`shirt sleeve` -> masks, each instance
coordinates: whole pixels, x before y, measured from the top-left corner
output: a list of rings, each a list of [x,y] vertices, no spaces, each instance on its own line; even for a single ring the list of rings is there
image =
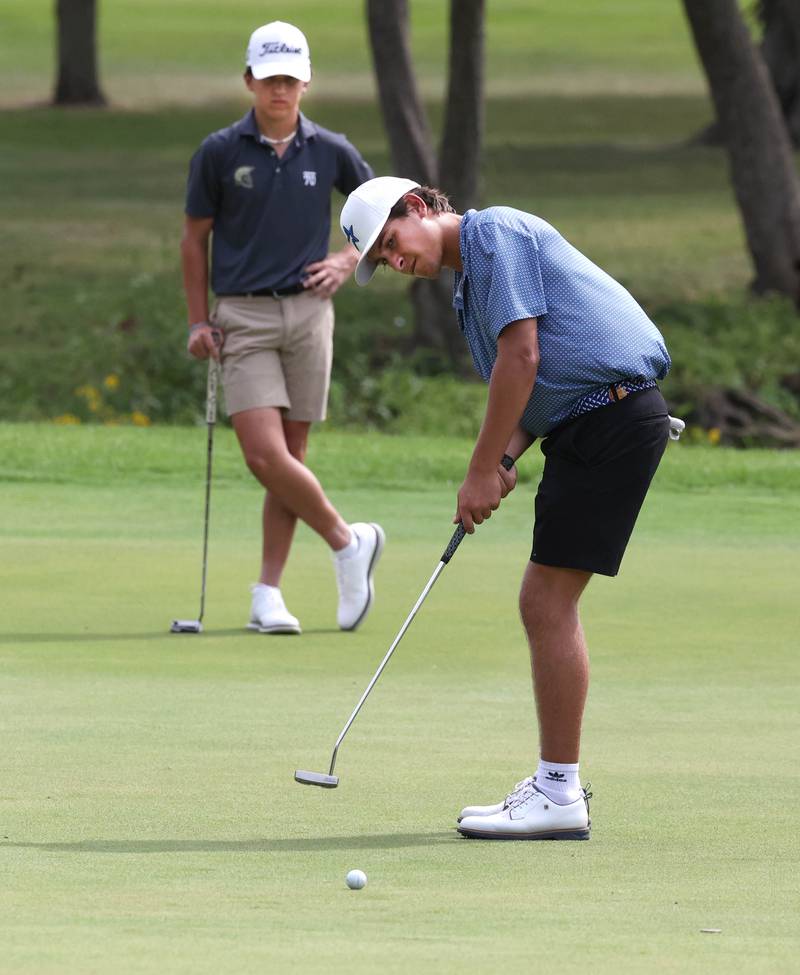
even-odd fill
[[[480,273],[488,276],[485,322],[492,335],[497,338],[508,324],[520,320],[539,317],[548,312],[541,272],[539,244],[535,236],[495,223],[488,223],[480,228],[474,260],[478,260]]]
[[[353,145],[343,138],[338,153],[338,170],[336,175],[335,186],[345,196],[351,193],[363,183],[373,178],[374,174],[370,166],[366,163]]]
[[[189,217],[200,218],[216,217],[221,199],[221,186],[216,156],[210,141],[206,140],[195,153],[190,161],[186,195],[185,212]]]

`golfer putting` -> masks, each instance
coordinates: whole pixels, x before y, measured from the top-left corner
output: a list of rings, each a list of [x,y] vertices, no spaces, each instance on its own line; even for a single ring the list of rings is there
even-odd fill
[[[504,469],[503,458],[518,459],[538,437],[546,461],[536,495],[532,553],[523,577],[519,606],[530,649],[539,733],[539,765],[503,799],[491,805],[469,805],[460,812],[458,830],[466,837],[502,839],[589,839],[589,796],[580,784],[579,765],[581,727],[588,686],[588,652],[578,612],[579,599],[594,573],[615,577],[642,504],[669,439],[670,418],[656,381],[665,377],[671,364],[661,333],[629,293],[539,217],[504,206],[457,214],[443,192],[404,179],[384,177],[367,181],[350,194],[340,215],[343,232],[360,254],[354,277],[365,286],[380,265],[416,277],[436,278],[444,267],[455,271],[453,307],[478,372],[488,383],[487,409],[457,499],[456,520],[470,533],[493,513],[516,482],[516,468]]]

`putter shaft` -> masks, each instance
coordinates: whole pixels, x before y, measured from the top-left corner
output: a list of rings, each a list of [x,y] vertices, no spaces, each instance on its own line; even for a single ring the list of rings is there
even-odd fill
[[[428,594],[435,583],[439,575],[446,565],[446,561],[440,561],[431,577],[410,613],[401,628],[383,659],[337,739],[333,749],[328,776],[333,776],[338,750],[349,729],[378,679],[386,666],[393,653]]]
[[[339,748],[348,731],[395,650],[442,571],[448,563],[467,534],[461,522],[459,522],[436,568],[384,657],[338,737],[333,748],[328,774],[296,770],[294,779],[302,784],[316,785],[329,788],[335,788],[339,778],[333,775]],[[509,471],[516,461],[509,456],[504,454],[500,464]]]
[[[218,368],[217,362],[213,357],[209,357],[208,368],[206,410],[207,434],[207,465],[205,495],[204,526],[200,608],[198,622],[202,623],[205,603],[207,572],[207,562],[210,515],[210,502],[213,450],[214,429],[217,417],[217,402]]]

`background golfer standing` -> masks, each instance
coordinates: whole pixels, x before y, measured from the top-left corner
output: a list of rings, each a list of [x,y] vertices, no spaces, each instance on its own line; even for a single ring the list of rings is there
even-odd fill
[[[340,252],[328,254],[331,194],[334,187],[346,195],[373,173],[346,138],[319,127],[300,114],[299,104],[311,78],[309,49],[304,34],[292,25],[276,21],[256,29],[248,42],[245,81],[255,105],[240,121],[207,137],[190,161],[182,258],[190,331],[187,349],[198,358],[220,355],[226,404],[246,462],[266,491],[263,513],[263,546],[260,580],[253,588],[249,627],[267,633],[300,633],[299,621],[286,609],[279,584],[290,549],[298,517],[326,540],[333,553],[339,592],[338,621],[341,629],[355,630],[370,608],[373,592],[372,574],[385,538],[379,525],[364,523],[346,524],[304,462],[311,423],[325,418],[330,378],[334,318],[331,298],[356,265],[358,254],[349,244]],[[211,284],[217,300],[210,315],[208,253],[212,233]],[[215,343],[215,331],[222,332],[221,353]]]
[[[536,773],[523,779],[503,801],[489,806],[467,806],[460,814],[459,831],[466,836],[511,839],[589,839],[588,797],[579,779],[580,732],[588,683],[588,654],[578,612],[578,601],[592,574],[616,575],[639,511],[669,436],[668,411],[655,381],[666,375],[671,363],[659,330],[625,289],[573,247],[551,225],[533,215],[503,206],[456,214],[443,193],[401,178],[385,177],[366,182],[349,196],[341,215],[342,231],[361,253],[356,270],[356,281],[364,286],[381,263],[401,273],[432,278],[444,267],[455,270],[454,307],[478,371],[489,384],[486,413],[457,501],[457,515],[468,532],[489,517],[516,482],[516,469],[506,472],[500,463],[505,453],[515,460],[540,436],[546,463],[536,496],[532,554],[521,585],[520,610],[530,647],[539,726],[540,758]]]

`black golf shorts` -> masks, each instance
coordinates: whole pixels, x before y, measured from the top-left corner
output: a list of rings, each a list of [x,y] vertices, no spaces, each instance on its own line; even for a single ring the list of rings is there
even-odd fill
[[[647,491],[664,452],[669,434],[668,409],[659,389],[655,387],[630,393],[622,399],[566,422],[551,432],[541,443],[545,464],[535,501],[535,519],[531,561],[548,566],[571,568],[611,576],[616,575]]]

